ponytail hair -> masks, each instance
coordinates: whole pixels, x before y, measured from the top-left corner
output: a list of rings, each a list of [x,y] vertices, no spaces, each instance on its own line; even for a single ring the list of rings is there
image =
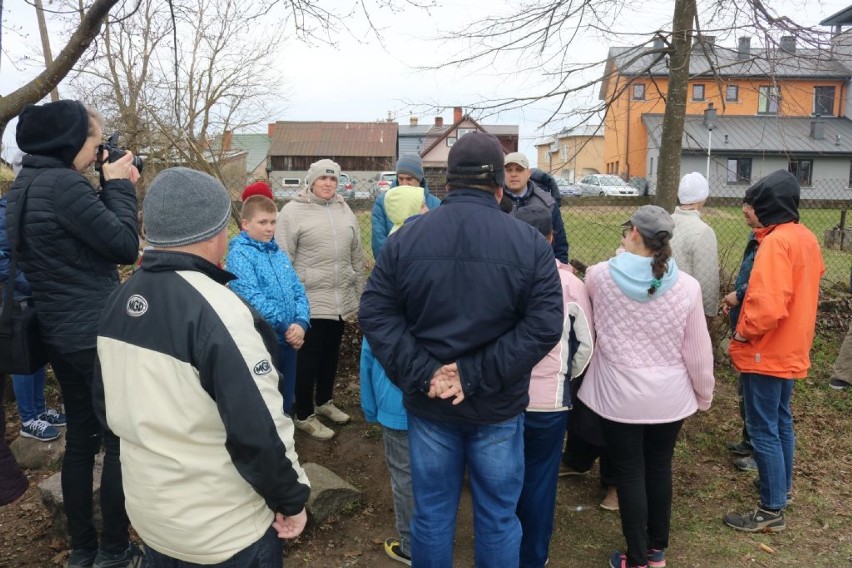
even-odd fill
[[[662,279],[668,269],[668,261],[671,256],[672,252],[670,244],[671,234],[665,231],[660,231],[653,238],[640,233],[645,247],[649,249],[653,254],[652,267],[653,279],[648,290],[648,295],[654,295],[656,291],[662,284]]]

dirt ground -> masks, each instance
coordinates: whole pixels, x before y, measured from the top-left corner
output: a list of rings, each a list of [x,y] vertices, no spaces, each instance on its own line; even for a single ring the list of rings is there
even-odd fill
[[[721,524],[722,515],[731,510],[749,510],[757,502],[750,475],[736,472],[723,442],[736,439],[740,425],[736,413],[736,380],[723,364],[717,367],[717,388],[713,409],[687,420],[676,450],[674,470],[674,508],[671,545],[666,556],[670,567],[764,566],[852,566],[852,417],[852,393],[829,391],[826,380],[842,331],[832,325],[815,347],[813,376],[797,385],[794,404],[798,442],[793,506],[788,510],[788,531],[774,535],[736,533]],[[350,333],[345,338],[336,402],[353,416],[353,422],[341,428],[332,442],[318,442],[298,433],[296,442],[301,461],[321,463],[364,492],[361,505],[319,526],[312,526],[288,547],[285,566],[390,568],[401,565],[385,557],[381,543],[395,532],[389,477],[384,462],[380,428],[364,423],[359,407],[356,355],[360,339]],[[588,477],[560,480],[550,568],[606,566],[609,553],[623,546],[618,515],[596,507],[603,495],[594,469]],[[0,509],[0,568],[18,566],[46,567],[63,565],[66,556],[64,539],[52,534],[34,486],[52,471],[28,471],[32,486],[20,503]],[[473,531],[469,494],[466,490],[460,505],[456,534],[455,567],[473,566]],[[7,405],[7,435],[13,439],[18,425],[13,403]]]

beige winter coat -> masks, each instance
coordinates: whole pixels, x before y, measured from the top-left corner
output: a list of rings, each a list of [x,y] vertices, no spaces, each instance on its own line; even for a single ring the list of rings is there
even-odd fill
[[[366,277],[360,237],[360,227],[354,214],[341,196],[336,195],[329,201],[321,199],[308,190],[303,190],[284,205],[277,217],[275,239],[279,246],[287,252],[297,273],[305,288],[310,305],[311,319],[347,319],[357,312]]]
[[[679,268],[696,279],[701,287],[704,311],[707,318],[717,315],[720,298],[720,277],[717,239],[714,230],[700,219],[700,212],[695,210],[685,210],[677,207],[671,218],[675,221],[674,233],[671,242],[673,256]]]

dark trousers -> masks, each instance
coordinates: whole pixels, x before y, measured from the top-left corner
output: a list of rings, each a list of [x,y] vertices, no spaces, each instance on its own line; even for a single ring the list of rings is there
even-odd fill
[[[745,407],[743,391],[743,380],[741,375],[738,381],[738,403],[739,413],[743,423],[741,438],[742,444],[751,448],[751,442],[746,423]]]
[[[295,393],[297,358],[297,351],[292,348],[287,342],[282,340],[278,345],[278,362],[277,369],[284,376],[282,397],[284,398],[284,412],[288,415],[292,416]]]
[[[28,486],[28,480],[21,470],[6,442],[5,434],[6,430],[5,401],[5,387],[6,375],[0,373],[0,506],[9,504],[19,498],[26,490]]]
[[[143,566],[147,568],[283,568],[283,540],[279,539],[275,530],[270,528],[260,539],[224,562],[211,565],[209,564],[203,565],[179,560],[168,556],[148,547],[146,551]]]
[[[672,457],[677,437],[683,421],[659,424],[626,424],[603,419],[603,432],[616,480],[622,528],[627,544],[627,558],[629,566],[643,566],[647,564],[647,548],[664,549],[668,547],[672,496]]]
[[[606,448],[589,442],[571,430],[569,425],[567,439],[562,460],[567,466],[577,471],[585,472],[590,470],[595,460],[600,458],[600,481],[603,486],[614,486],[616,482]]]
[[[311,319],[310,326],[305,335],[304,344],[297,354],[296,384],[294,412],[297,419],[304,420],[314,413],[314,407],[323,405],[333,399],[333,387],[338,365],[338,356],[344,329],[343,320]]]
[[[93,471],[95,458],[103,442],[105,454],[101,478],[100,501],[103,523],[101,550],[114,554],[127,550],[129,539],[129,521],[125,510],[119,454],[119,439],[109,431],[104,431],[94,412],[92,396],[92,384],[96,354],[95,348],[71,353],[51,353],[51,364],[60,386],[67,418],[66,441],[66,451],[62,465],[61,479],[64,503],[72,549],[99,549],[98,538],[92,517]]]

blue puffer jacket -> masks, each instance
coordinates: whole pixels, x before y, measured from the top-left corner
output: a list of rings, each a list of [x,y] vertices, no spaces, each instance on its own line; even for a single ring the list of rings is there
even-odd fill
[[[377,199],[372,210],[371,225],[371,246],[374,259],[377,259],[384,243],[393,226],[385,211],[384,199],[386,194],[382,193]],[[429,192],[428,187],[424,186],[425,202],[428,209],[433,210],[441,204],[441,200],[436,197]],[[392,187],[396,187],[398,185],[395,180]],[[424,178],[423,184],[426,183]]]
[[[744,251],[743,258],[735,282],[734,288],[739,303],[730,309],[729,316],[731,329],[733,333],[736,329],[743,302],[748,286],[750,276],[753,266],[758,246],[758,242],[754,232],[750,232],[749,239]]]
[[[11,261],[11,246],[7,235],[6,226],[6,217],[7,199],[5,196],[0,199],[0,282],[6,283],[10,269]],[[16,270],[16,274],[14,284],[14,299],[19,300],[31,296],[31,288],[24,275],[19,265]],[[0,289],[0,297],[4,291]]]
[[[275,330],[280,341],[284,341],[284,334],[289,326],[295,322],[307,330],[309,326],[310,312],[306,293],[287,255],[280,249],[275,241],[263,242],[252,239],[243,231],[231,240],[226,262],[227,270],[237,276],[228,286],[258,311]]]
[[[513,418],[527,407],[530,371],[560,339],[563,326],[563,304],[561,286],[550,246],[536,229],[502,212],[492,194],[475,189],[455,189],[446,197],[439,208],[407,224],[388,238],[362,295],[359,322],[374,353],[393,382],[402,389],[407,412],[429,419],[465,423],[494,424]],[[427,398],[432,375],[441,365],[456,362],[466,398],[456,406],[449,400]]]

